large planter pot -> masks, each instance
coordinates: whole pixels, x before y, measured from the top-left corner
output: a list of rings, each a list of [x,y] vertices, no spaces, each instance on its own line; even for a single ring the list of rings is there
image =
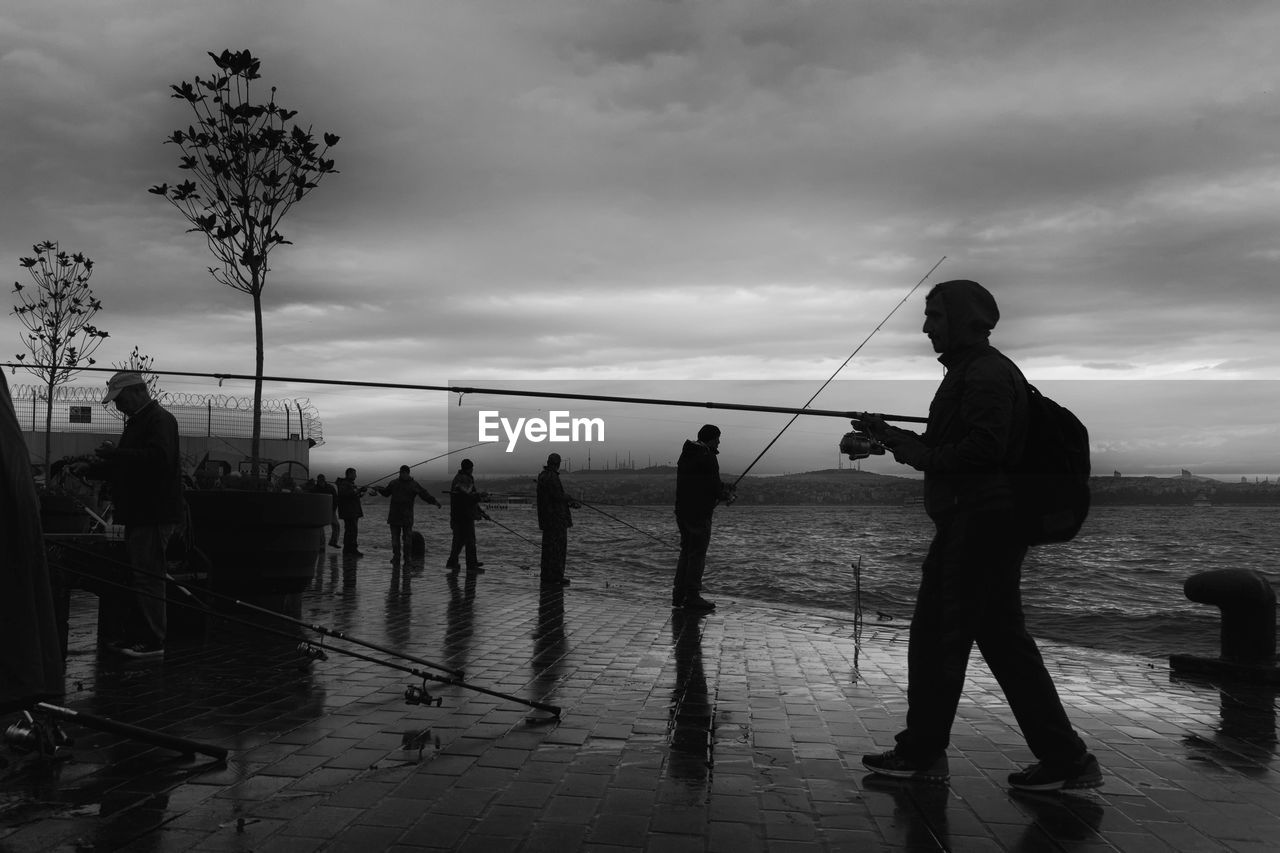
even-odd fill
[[[209,561],[209,581],[211,589],[224,594],[240,596],[272,595],[298,593],[305,589],[313,577],[318,555],[325,548],[324,527],[331,521],[331,498],[328,494],[305,493],[280,493],[226,490],[187,491],[186,499],[191,511],[194,545]]]

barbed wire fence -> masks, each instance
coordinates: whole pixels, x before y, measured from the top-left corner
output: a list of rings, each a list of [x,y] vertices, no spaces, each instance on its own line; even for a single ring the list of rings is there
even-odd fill
[[[251,397],[160,392],[159,403],[177,419],[180,435],[246,438],[252,435],[253,401]],[[114,407],[102,405],[102,389],[79,386],[59,386],[54,392],[52,431],[74,433],[118,432],[122,427],[123,417]],[[310,440],[317,446],[324,443],[323,428],[318,411],[308,398],[292,399],[266,399],[262,401],[261,434],[263,439]],[[41,433],[45,428],[45,387],[30,385],[11,386],[11,395],[18,419],[23,429]]]

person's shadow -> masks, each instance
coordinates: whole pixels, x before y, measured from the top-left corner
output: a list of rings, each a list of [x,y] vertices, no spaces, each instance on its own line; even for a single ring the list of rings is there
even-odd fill
[[[446,611],[446,631],[443,643],[447,666],[457,669],[465,669],[474,630],[473,609],[476,591],[476,574],[468,573],[463,584],[459,583],[458,573],[450,573],[446,575],[450,596]]]
[[[706,786],[713,768],[714,710],[709,700],[707,682],[703,666],[702,641],[702,614],[673,611],[671,626],[673,647],[676,665],[676,680],[673,686],[669,708],[670,719],[669,736],[669,774],[692,788]]]
[[[534,674],[535,695],[541,702],[552,702],[552,693],[559,682],[564,670],[568,648],[564,626],[564,601],[562,587],[544,589],[539,597],[538,620],[533,632],[534,650],[531,664]]]

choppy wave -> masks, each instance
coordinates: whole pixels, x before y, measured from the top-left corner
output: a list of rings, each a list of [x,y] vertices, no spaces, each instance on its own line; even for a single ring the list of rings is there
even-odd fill
[[[1280,509],[1272,507],[1209,508],[1101,507],[1094,510],[1080,537],[1072,543],[1033,549],[1024,567],[1023,594],[1030,628],[1037,636],[1100,649],[1160,657],[1173,653],[1218,654],[1218,615],[1216,609],[1186,600],[1182,585],[1190,575],[1215,568],[1247,568],[1274,574],[1280,552]],[[852,619],[860,602],[865,619],[909,620],[921,563],[933,528],[918,507],[736,507],[718,509],[705,579],[706,595],[847,613]],[[627,588],[662,605],[667,600],[679,540],[669,507],[600,506],[608,513],[579,510],[570,534],[569,574],[584,581]],[[536,518],[527,509],[494,517],[528,539],[521,540],[486,524],[480,529],[482,553],[537,569]]]

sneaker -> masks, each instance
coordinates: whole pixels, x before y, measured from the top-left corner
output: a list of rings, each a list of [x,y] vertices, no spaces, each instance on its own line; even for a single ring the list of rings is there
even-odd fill
[[[949,779],[949,764],[945,753],[931,761],[920,761],[904,757],[894,749],[880,754],[863,755],[862,762],[864,767],[876,774],[895,778],[944,783]]]
[[[447,561],[443,567],[456,571],[460,569],[460,564],[455,561]]]
[[[114,647],[115,651],[127,657],[135,659],[150,659],[164,656],[165,650],[163,646],[159,646],[140,643],[135,643],[131,644],[122,644]]]
[[[683,609],[695,611],[701,611],[705,612],[714,610],[716,606],[715,604],[696,595],[691,597],[686,598],[682,605]]]
[[[343,552],[344,554],[356,557],[360,557],[364,556],[363,552],[362,552],[357,549],[348,549],[344,548]]]
[[[484,563],[478,563],[473,566],[468,566],[466,570],[470,573],[484,573],[485,571],[482,567]]]
[[[1069,765],[1056,767],[1037,762],[1025,770],[1008,775],[1008,783],[1012,789],[1028,791],[1043,791],[1084,789],[1101,787],[1103,779],[1099,764],[1093,754],[1087,753],[1081,759]]]

